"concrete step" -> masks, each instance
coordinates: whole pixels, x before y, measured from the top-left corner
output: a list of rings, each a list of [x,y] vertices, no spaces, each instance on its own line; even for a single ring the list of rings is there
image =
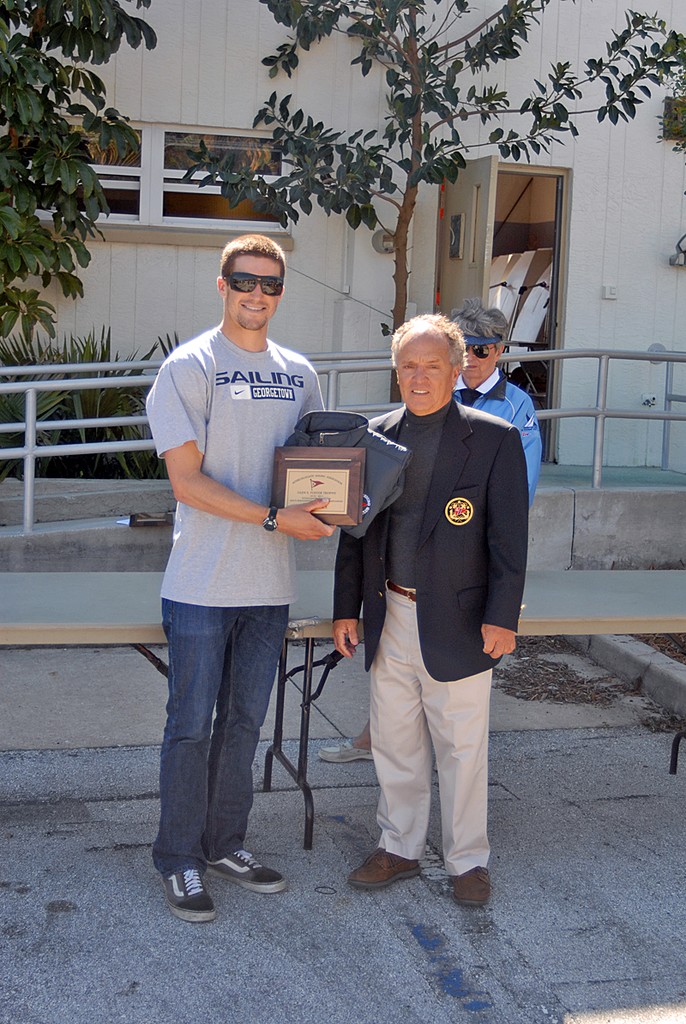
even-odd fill
[[[35,523],[44,523],[112,517],[116,518],[136,512],[159,513],[173,510],[175,504],[169,480],[130,481],[126,480],[84,480],[39,478],[35,482]],[[686,475],[649,467],[604,467],[602,490],[647,489],[653,491],[680,490],[686,495]],[[592,472],[590,467],[562,466],[546,463],[541,468],[537,500],[538,505],[544,492],[551,490],[588,491],[591,487]],[[20,526],[23,520],[23,482],[8,478],[0,482],[0,526]]]
[[[37,523],[32,533],[22,537],[21,482],[6,480],[0,483],[0,521],[13,524],[0,527],[0,571],[126,571],[134,567],[155,572],[164,568],[171,543],[170,526],[135,528],[118,525],[117,520],[136,512],[161,513],[174,509],[174,500],[168,482],[36,480]],[[586,486],[542,484],[539,488],[530,516],[529,567],[536,569],[677,569],[686,567],[686,532],[683,527],[686,502],[686,490],[683,486],[639,487],[636,483],[593,490]],[[299,568],[332,569],[338,536],[316,543],[296,542],[296,557]]]
[[[119,518],[135,512],[158,513],[174,510],[175,504],[169,480],[128,481],[124,480],[98,480],[46,479],[42,478],[35,481],[34,519],[36,523],[45,523],[102,518]],[[19,526],[23,520],[23,481],[7,478],[0,483],[0,526]]]

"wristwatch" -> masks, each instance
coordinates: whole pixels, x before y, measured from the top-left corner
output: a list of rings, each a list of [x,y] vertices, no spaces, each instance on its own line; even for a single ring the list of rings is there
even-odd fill
[[[269,507],[268,513],[262,523],[264,529],[270,532],[277,530],[278,526],[276,515],[279,510],[277,506],[273,505]]]

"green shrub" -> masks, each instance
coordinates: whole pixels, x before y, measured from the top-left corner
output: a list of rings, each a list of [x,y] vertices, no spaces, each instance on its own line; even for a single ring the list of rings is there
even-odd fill
[[[147,388],[127,385],[126,378],[141,372],[126,366],[137,359],[151,359],[161,344],[157,342],[140,358],[135,352],[123,360],[111,350],[110,330],[103,328],[98,338],[94,331],[83,337],[68,336],[61,341],[17,336],[0,339],[0,364],[7,366],[121,362],[121,370],[85,371],[79,376],[93,378],[122,376],[122,387],[69,392],[60,390],[37,393],[37,420],[66,420],[143,415]],[[36,476],[86,479],[157,479],[166,477],[164,462],[152,450],[73,456],[46,456],[36,461]],[[144,425],[40,430],[40,421],[37,427],[39,444],[137,440],[150,438],[149,429]],[[24,395],[0,395],[0,422],[12,423],[24,421]],[[6,476],[23,477],[22,460],[0,461],[0,480]],[[22,447],[24,440],[23,430],[10,433],[0,433],[0,448]],[[54,371],[36,375],[35,380],[59,379],[60,373]]]

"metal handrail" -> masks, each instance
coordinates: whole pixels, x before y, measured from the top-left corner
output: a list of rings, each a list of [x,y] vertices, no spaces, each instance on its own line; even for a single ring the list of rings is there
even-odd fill
[[[153,439],[62,444],[37,444],[39,431],[115,426],[146,425],[147,417],[140,415],[121,417],[62,420],[37,420],[37,395],[42,392],[96,390],[126,387],[150,388],[155,378],[151,371],[158,368],[162,360],[149,361],[78,364],[48,364],[29,367],[1,367],[0,376],[16,378],[0,384],[0,394],[24,393],[25,397],[25,418],[23,422],[0,425],[0,433],[24,432],[24,446],[14,448],[0,448],[0,461],[22,459],[24,463],[24,500],[23,533],[31,534],[34,526],[35,462],[39,458],[52,456],[154,450]],[[686,353],[661,351],[657,360],[655,352],[609,351],[601,349],[549,350],[507,353],[501,357],[501,363],[554,362],[562,360],[593,358],[598,360],[596,406],[578,408],[537,410],[537,416],[541,421],[577,418],[593,418],[595,423],[592,471],[592,488],[600,488],[602,481],[602,461],[606,420],[611,419],[657,420],[663,423],[662,469],[666,468],[669,443],[668,425],[675,421],[686,421],[686,413],[672,412],[672,402],[686,402],[686,396],[673,392],[673,368],[676,363],[686,363]],[[607,408],[609,365],[612,360],[663,362],[667,364],[664,410],[628,410]],[[351,373],[389,371],[389,352],[370,352],[366,353],[319,353],[308,357],[316,366],[318,375],[325,378],[324,396],[327,409],[346,409],[370,414],[392,409],[395,404],[340,406],[340,376]],[[46,380],[19,380],[27,375],[113,372],[111,377],[94,376],[72,379],[54,376]],[[122,373],[122,368],[150,371],[140,374]]]
[[[128,379],[126,371],[135,369],[142,370],[157,371],[165,359],[159,359],[103,362],[60,364],[36,364],[29,366],[0,366],[0,377],[35,377],[52,372],[59,374],[113,372]],[[388,349],[364,352],[341,352],[335,354],[335,362],[349,360],[364,361],[386,359],[386,368],[388,368]],[[306,358],[313,364],[332,361],[332,353],[320,353],[307,354]]]

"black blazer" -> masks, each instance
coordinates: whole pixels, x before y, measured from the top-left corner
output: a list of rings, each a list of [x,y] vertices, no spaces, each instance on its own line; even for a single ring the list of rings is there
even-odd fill
[[[500,418],[452,402],[444,425],[429,491],[417,555],[417,612],[421,649],[425,665],[432,678],[445,681],[466,677],[493,667],[498,661],[483,653],[480,627],[484,623],[517,630],[525,577],[528,525],[528,496],[526,466],[519,431]],[[382,631],[386,609],[386,561],[389,514],[387,509],[373,522],[364,538],[358,540],[341,532],[336,561],[333,619],[358,618],[364,605],[365,665],[370,668]],[[396,441],[405,407],[372,420],[371,427]]]

